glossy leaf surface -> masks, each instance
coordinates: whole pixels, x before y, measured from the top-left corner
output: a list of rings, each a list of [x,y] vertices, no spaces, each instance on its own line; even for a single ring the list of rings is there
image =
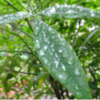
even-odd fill
[[[54,78],[55,78],[66,87],[69,91],[73,93],[73,95],[77,98],[83,98],[81,99],[89,98],[87,99],[91,98],[91,96],[89,90],[88,84],[83,70],[81,66],[80,62],[77,57],[76,54],[73,49],[71,45],[55,30],[42,21],[36,18],[35,20],[35,24],[34,39],[36,50],[41,61]]]
[[[0,17],[0,25],[9,23],[20,19],[26,18],[32,16],[32,14],[30,13],[18,12],[14,14],[8,14],[1,16]]]
[[[95,11],[88,8],[85,8],[81,6],[69,5],[65,5],[67,4],[63,5],[57,5],[53,7],[46,8],[46,9],[38,13],[38,14],[47,16],[51,17],[64,18],[80,18],[84,17],[95,18],[100,18],[100,12]]]

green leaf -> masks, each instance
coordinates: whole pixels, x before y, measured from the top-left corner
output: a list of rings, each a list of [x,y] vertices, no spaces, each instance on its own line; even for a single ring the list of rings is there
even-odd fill
[[[94,73],[92,69],[90,68],[89,67],[89,71],[94,80],[95,82],[96,80],[96,78]]]
[[[84,17],[95,18],[100,18],[100,12],[95,11],[88,8],[85,8],[81,6],[69,5],[65,5],[67,4],[63,5],[58,5],[51,7],[47,8],[44,10],[38,13],[39,15],[43,15],[51,17],[64,18],[80,18]]]
[[[91,98],[90,92],[89,91],[89,87],[83,70],[81,66],[80,62],[77,57],[76,54],[73,49],[71,45],[55,30],[42,21],[36,18],[35,21],[35,26],[34,39],[36,50],[41,61],[54,78],[55,78],[66,87],[69,91],[73,93],[73,95],[77,98],[83,98],[81,99],[89,98],[87,99]]]
[[[100,88],[99,88],[91,82],[89,82],[89,87],[94,90],[100,90]]]
[[[22,12],[18,12],[14,14],[8,14],[1,16],[0,17],[0,25],[9,23],[20,19],[26,18],[32,16],[32,13],[26,13]]]
[[[82,46],[84,46],[90,39],[99,29],[100,31],[100,28],[98,28],[95,30],[90,34],[89,35],[83,43]]]

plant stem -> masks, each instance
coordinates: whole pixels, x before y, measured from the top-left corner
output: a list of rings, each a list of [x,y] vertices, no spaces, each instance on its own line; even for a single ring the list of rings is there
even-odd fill
[[[12,24],[11,25],[11,26],[19,30],[24,33],[28,36],[32,38],[33,40],[33,36],[32,36],[28,33],[19,28]]]
[[[36,74],[30,73],[17,71],[13,70],[14,71],[8,70],[6,71],[11,71],[12,72],[25,74],[32,75],[38,75]]]
[[[17,51],[9,50],[11,51],[7,50],[6,51],[4,50],[0,50],[0,52],[17,52],[28,53],[30,54],[30,52],[24,51]]]
[[[59,93],[58,88],[57,89],[55,82],[54,84],[54,80],[52,76],[50,74],[50,82],[53,89],[57,98],[60,99],[61,99],[61,97]]]

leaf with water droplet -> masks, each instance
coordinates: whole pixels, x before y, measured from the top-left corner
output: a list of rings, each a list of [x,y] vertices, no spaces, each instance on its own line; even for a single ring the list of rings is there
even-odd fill
[[[66,5],[59,5],[47,8],[44,10],[38,13],[40,15],[49,16],[49,17],[64,18],[83,18],[81,17],[87,18],[85,17],[92,18],[100,18],[100,12],[93,10],[90,9],[85,7],[72,5],[68,5],[64,4]]]
[[[1,16],[0,17],[0,25],[5,24],[16,21],[17,20],[30,17],[33,16],[32,13],[18,12],[14,14],[8,14]]]
[[[83,70],[81,66],[80,62],[77,57],[75,52],[70,44],[55,30],[42,21],[37,18],[35,18],[35,23],[34,36],[34,40],[37,53],[41,61],[47,69],[49,73],[61,83],[77,98],[87,99],[91,98],[90,92],[85,90],[89,89],[89,87]],[[37,31],[36,26],[40,30],[38,36],[36,32]],[[58,37],[54,39],[52,37]],[[72,84],[74,83],[75,85]]]

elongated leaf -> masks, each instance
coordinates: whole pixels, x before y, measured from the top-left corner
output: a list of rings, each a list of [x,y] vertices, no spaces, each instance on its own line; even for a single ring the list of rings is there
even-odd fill
[[[26,18],[32,16],[32,13],[26,13],[22,12],[18,12],[14,14],[8,14],[1,16],[0,17],[0,25],[9,23],[20,19]]]
[[[81,66],[80,62],[77,57],[76,54],[73,49],[71,45],[63,38],[62,37],[59,33],[52,28],[50,27],[42,21],[36,18],[35,21],[35,26],[34,39],[36,50],[42,63],[44,64],[47,69],[51,74],[54,78],[55,78],[66,87],[69,91],[73,93],[73,95],[77,98],[84,98],[82,99],[89,98],[87,99],[91,98],[90,92],[89,91],[89,87],[87,82],[86,79],[84,72]]]
[[[64,18],[76,18],[89,17],[96,18],[100,18],[100,12],[95,11],[88,8],[86,8],[79,6],[72,5],[68,5],[64,4],[66,5],[59,5],[52,7],[47,8],[44,10],[38,13],[38,14],[47,16],[51,17]]]
[[[100,30],[100,28],[98,28],[95,30],[90,34],[89,35],[83,43],[82,46],[84,46],[95,33],[99,30]]]

